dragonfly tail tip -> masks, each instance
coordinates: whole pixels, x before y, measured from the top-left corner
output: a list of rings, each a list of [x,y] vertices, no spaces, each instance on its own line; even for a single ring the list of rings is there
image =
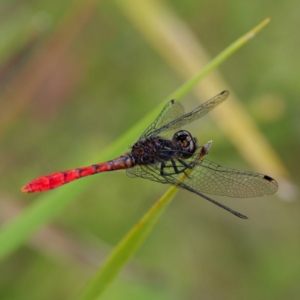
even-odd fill
[[[22,193],[30,193],[31,192],[31,188],[27,185],[26,185],[22,187],[21,190]]]

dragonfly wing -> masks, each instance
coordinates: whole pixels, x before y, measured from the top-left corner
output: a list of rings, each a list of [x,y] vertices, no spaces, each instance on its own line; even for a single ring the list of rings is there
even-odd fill
[[[197,164],[197,165],[189,176],[184,182],[184,186],[187,186],[198,192],[231,197],[235,198],[236,197],[242,198],[266,196],[275,193],[278,188],[277,182],[272,178],[267,175],[225,167],[210,161],[204,159]]]
[[[138,165],[132,168],[127,169],[127,175],[130,177],[135,177],[147,179],[161,183],[165,184],[169,183],[164,176],[161,176],[160,171],[160,164],[154,164],[152,165]]]
[[[180,187],[196,193],[204,193],[231,197],[236,198],[246,198],[266,196],[276,192],[278,188],[277,182],[272,178],[263,174],[235,169],[222,166],[206,159],[197,162],[199,156],[195,155],[191,158],[184,161],[185,164],[175,159],[172,161],[164,161],[163,175],[160,163],[149,165],[140,165],[127,170],[128,177],[139,177],[166,184],[176,185]],[[193,166],[197,163],[193,170],[188,176],[182,184],[180,180],[184,172],[187,168],[186,166]]]
[[[188,124],[193,121],[204,116],[205,115],[215,107],[228,98],[229,92],[229,91],[224,90],[226,91],[223,91],[206,102],[202,104],[190,112],[183,115],[178,118],[173,120],[162,127],[157,129],[151,133],[154,137],[158,135],[162,132],[176,129]]]
[[[163,171],[165,174],[163,177],[161,174],[161,162],[153,165],[139,165],[127,170],[128,177],[139,177],[162,183],[167,184],[173,185],[178,187],[189,191],[196,194],[209,201],[224,209],[237,216],[244,219],[247,219],[247,217],[240,213],[235,211],[230,208],[199,192],[199,190],[195,189],[189,184],[191,179],[193,182],[193,178],[189,176],[183,183],[178,179],[181,178],[184,173],[185,167],[182,162],[176,161],[172,162],[168,161],[169,162],[164,162],[164,167]],[[195,158],[190,160],[191,165],[196,162]],[[176,174],[174,166],[176,166],[176,169],[180,171],[180,173]]]
[[[215,200],[195,190],[188,185],[183,182],[179,181],[174,178],[172,184],[178,186],[176,187],[181,188],[189,191],[196,194],[201,197],[222,208],[233,214],[238,217],[244,219],[248,219],[248,217],[234,210]]]
[[[167,124],[171,122],[172,120],[177,119],[184,114],[184,110],[182,105],[178,102],[176,100],[172,100],[167,104],[166,104],[161,112],[155,120],[144,132],[140,138],[141,139],[147,138],[148,137],[161,128],[162,128]]]

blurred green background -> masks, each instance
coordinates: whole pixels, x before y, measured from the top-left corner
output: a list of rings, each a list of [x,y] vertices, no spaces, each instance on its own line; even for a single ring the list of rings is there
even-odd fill
[[[93,157],[128,130],[185,81],[149,43],[138,27],[124,12],[124,6],[147,19],[148,10],[136,10],[135,1],[91,1],[0,1],[0,130],[1,144],[0,219],[2,224],[14,218],[41,195],[24,195],[19,192],[21,186],[40,175],[83,166]],[[222,197],[213,197],[248,216],[249,220],[243,221],[188,192],[180,191],[136,256],[105,293],[102,299],[300,299],[300,233],[299,203],[295,201],[283,201],[275,196],[253,199],[229,199]],[[296,186],[299,180],[300,119],[299,50],[300,6],[298,1],[175,1],[153,1],[178,20],[179,25],[184,23],[212,58],[233,41],[267,17],[273,20],[261,33],[226,61],[219,69],[230,86],[223,86],[236,94],[267,140],[280,157]],[[74,299],[92,277],[103,260],[117,243],[163,193],[167,187],[150,181],[128,178],[123,171],[97,175],[97,180],[53,222],[42,229],[2,263],[0,270],[0,299]],[[208,116],[192,125],[201,144],[214,139],[209,159],[235,168],[254,170],[241,155],[212,119]],[[183,105],[189,109],[199,104],[192,93],[182,99]],[[297,200],[297,194],[282,184],[287,199]],[[221,91],[214,90],[211,96]]]

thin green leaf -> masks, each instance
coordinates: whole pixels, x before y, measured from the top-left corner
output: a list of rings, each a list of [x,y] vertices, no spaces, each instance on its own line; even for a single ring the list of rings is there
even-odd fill
[[[171,187],[150,209],[143,217],[128,233],[114,249],[102,266],[98,273],[85,290],[80,300],[97,299],[107,287],[110,283],[118,274],[128,260],[134,255],[146,238],[167,206],[170,203],[177,191],[177,188]]]

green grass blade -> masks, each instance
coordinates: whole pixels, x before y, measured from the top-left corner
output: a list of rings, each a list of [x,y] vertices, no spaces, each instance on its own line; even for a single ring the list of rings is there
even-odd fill
[[[143,217],[128,233],[114,249],[104,263],[95,277],[85,290],[83,294],[80,298],[80,300],[97,299],[118,274],[125,264],[136,252],[152,230],[160,216],[173,198],[177,191],[178,188],[172,187],[157,201]]]
[[[62,188],[43,194],[19,216],[4,226],[0,232],[0,260],[4,259],[25,241],[40,227],[54,219],[66,209],[68,205],[72,203],[82,193],[92,184],[95,179],[92,177],[88,180],[83,180],[74,184],[67,185]],[[174,98],[179,99],[193,88],[205,75],[218,66],[248,41],[270,21],[267,19],[252,30],[240,38],[223,51],[217,56],[205,67],[196,75],[185,83],[178,89],[168,97],[166,98],[164,102],[145,117],[126,133],[98,156],[86,163],[87,165],[96,161],[104,161],[120,155],[127,146],[133,142],[138,135],[142,133],[145,129],[154,119],[160,110],[163,104],[169,100]]]
[[[196,84],[210,72],[213,70],[223,62],[230,56],[240,48],[247,42],[251,39],[262,29],[270,22],[270,18],[267,18],[250,31],[238,39],[226,48],[218,55],[207,64],[197,75],[193,77],[184,84],[174,92],[171,96],[172,100],[174,98],[179,99],[192,89]]]

